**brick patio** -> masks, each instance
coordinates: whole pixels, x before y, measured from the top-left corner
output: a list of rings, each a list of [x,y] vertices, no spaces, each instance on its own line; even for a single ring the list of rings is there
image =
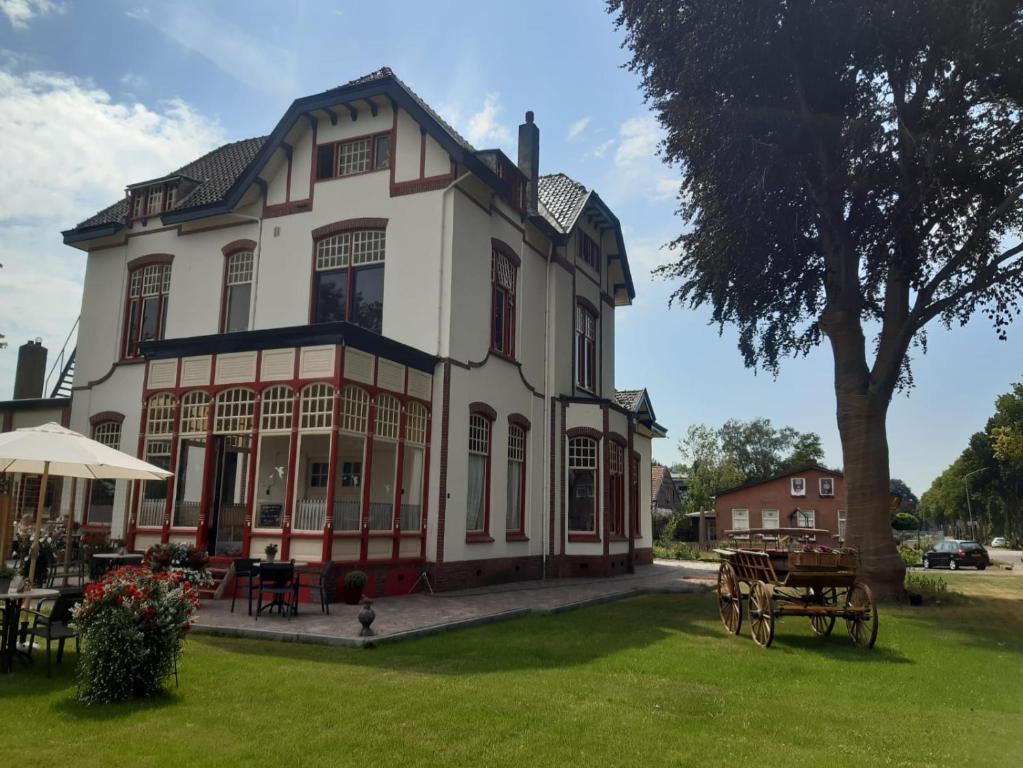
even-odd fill
[[[529,581],[464,591],[382,598],[373,602],[376,618],[373,628],[376,633],[372,638],[360,638],[359,607],[332,603],[330,616],[323,615],[315,604],[301,603],[298,615],[290,619],[266,614],[257,620],[247,615],[245,601],[239,598],[234,614],[230,612],[230,600],[205,601],[193,629],[197,633],[335,645],[358,646],[398,640],[496,621],[511,619],[534,613],[556,613],[645,593],[692,592],[706,589],[715,577],[717,566],[712,563],[657,561],[651,565],[638,567],[633,575],[594,579],[561,579],[550,581]]]

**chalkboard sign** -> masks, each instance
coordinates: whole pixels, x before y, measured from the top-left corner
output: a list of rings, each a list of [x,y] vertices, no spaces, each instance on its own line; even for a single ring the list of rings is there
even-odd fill
[[[257,523],[257,527],[268,528],[280,528],[282,519],[283,504],[260,504]]]

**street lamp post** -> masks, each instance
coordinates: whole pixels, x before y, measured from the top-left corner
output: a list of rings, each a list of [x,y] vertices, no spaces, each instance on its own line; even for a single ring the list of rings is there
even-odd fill
[[[981,472],[986,471],[987,467],[983,467],[966,474],[963,479],[965,488],[969,519],[970,531],[971,536],[975,535],[973,518],[972,513],[972,509],[969,490],[969,483],[968,481],[970,477]]]

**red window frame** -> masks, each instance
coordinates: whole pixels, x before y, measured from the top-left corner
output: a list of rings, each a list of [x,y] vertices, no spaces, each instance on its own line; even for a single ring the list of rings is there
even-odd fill
[[[572,522],[572,508],[573,500],[570,494],[568,516],[565,522],[570,540],[597,540],[600,535],[601,525],[599,513],[600,509],[599,499],[600,489],[599,481],[600,461],[600,440],[591,435],[578,435],[574,436],[570,434],[568,442],[568,459],[566,468],[567,474],[565,490],[570,493],[573,488],[573,472],[589,472],[592,478],[591,487],[593,495],[589,497],[591,528],[574,528]],[[576,454],[586,459],[586,465],[592,462],[592,466],[576,466]],[[585,445],[585,451],[580,449]]]
[[[342,178],[346,178],[389,169],[393,162],[393,148],[391,140],[391,131],[382,131],[343,139],[338,141],[321,143],[316,145],[315,181],[321,181]],[[367,169],[360,171],[343,174],[339,172],[340,149],[342,145],[351,144],[368,140],[370,142]],[[378,148],[381,140],[387,140],[388,144],[387,161],[382,163],[378,163]],[[321,161],[329,150],[331,159],[330,174],[321,173]]]
[[[585,233],[580,231],[578,234],[579,241],[578,250],[580,260],[584,262],[599,274],[600,272],[600,248],[598,244]]]
[[[519,258],[507,245],[495,240],[492,244],[491,275],[492,291],[490,343],[491,351],[512,360],[516,359],[516,292],[520,262]],[[511,272],[510,278],[501,279],[502,270]],[[511,285],[502,285],[506,281]]]
[[[220,332],[228,333],[230,303],[232,288],[245,283],[230,283],[232,261],[240,254],[247,252],[251,254],[252,262],[248,284],[250,289],[249,304],[249,315],[251,315],[252,305],[252,296],[255,274],[255,258],[256,242],[249,240],[239,240],[229,244],[222,249],[225,258],[224,263],[222,286]],[[245,330],[249,329],[249,318],[247,317]]]
[[[625,448],[615,441],[609,439],[609,463],[608,472],[610,509],[609,510],[609,535],[617,537],[625,537]]]
[[[386,269],[386,226],[365,226],[339,229],[320,234],[314,233],[312,260],[312,283],[310,309],[310,323],[327,322],[319,320],[317,310],[319,285],[318,274],[329,272],[345,272],[345,307],[343,320],[355,323],[352,319],[355,275],[358,271],[378,267]],[[349,240],[347,263],[343,266],[321,269],[317,269],[317,256],[320,243],[328,238],[347,233]],[[353,264],[353,245],[355,236],[366,232],[379,232],[384,236],[383,247],[384,256],[378,260],[363,264]]]
[[[491,532],[491,496],[494,424],[496,420],[496,412],[488,405],[481,403],[472,403],[469,410],[470,442],[467,446],[467,455],[480,455],[470,449],[472,428],[474,420],[482,419],[487,425],[487,438],[484,468],[483,524],[481,529],[474,529],[470,531],[468,527],[468,517],[466,517],[466,542],[471,543],[492,542]],[[468,483],[467,485],[466,509],[468,514]]]
[[[597,365],[596,346],[598,315],[591,307],[579,301],[576,308],[576,318],[575,329],[576,343],[575,356],[576,382],[577,386],[591,392],[596,392],[596,369]],[[586,318],[592,322],[593,332],[591,336],[586,334],[585,323]]]
[[[633,453],[630,457],[629,472],[629,480],[630,490],[629,494],[630,514],[632,521],[632,534],[633,538],[641,538],[642,534],[641,529],[641,518],[639,513],[640,503],[639,469],[640,465],[640,458],[637,453]]]
[[[526,515],[526,484],[528,449],[528,428],[518,421],[510,421],[508,428],[508,448],[509,480],[510,478],[510,465],[514,462],[520,464],[519,489],[519,524],[515,527],[508,527],[506,516],[506,536],[524,536]],[[521,433],[521,457],[512,459],[512,439],[513,431]]]
[[[173,256],[162,254],[135,259],[128,264],[128,275],[121,349],[121,359],[126,360],[136,359],[140,357],[139,345],[141,341],[164,339]],[[147,300],[155,298],[157,302],[156,317],[156,331],[150,339],[141,339],[143,314]],[[144,295],[146,270],[158,270],[159,290],[156,294]],[[133,328],[136,338],[132,338]]]

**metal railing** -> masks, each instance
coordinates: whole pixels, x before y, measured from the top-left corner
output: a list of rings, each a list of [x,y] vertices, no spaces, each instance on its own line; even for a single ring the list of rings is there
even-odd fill
[[[292,528],[298,531],[322,531],[324,527],[326,518],[326,499],[303,499],[296,502],[294,518]]]
[[[139,520],[138,525],[141,527],[162,527],[166,506],[166,499],[158,498],[145,498],[141,500],[139,511]]]

